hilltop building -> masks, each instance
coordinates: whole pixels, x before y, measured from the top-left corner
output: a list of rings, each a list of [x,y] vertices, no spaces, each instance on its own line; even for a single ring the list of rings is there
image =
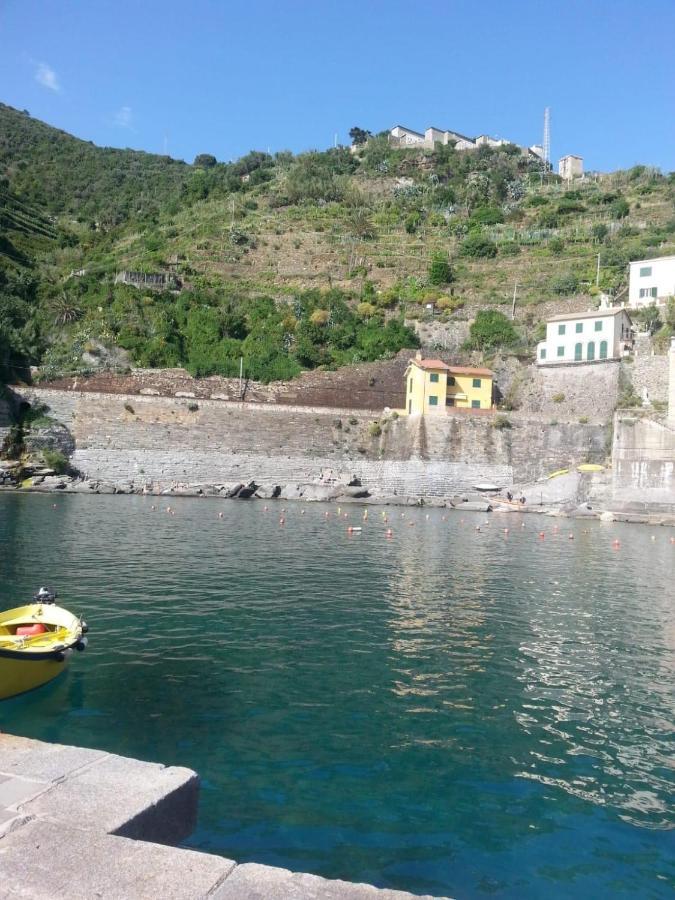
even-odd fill
[[[664,305],[669,297],[675,297],[675,256],[664,257],[631,262],[629,276],[629,293],[628,306],[635,309],[652,305]]]
[[[631,319],[624,308],[610,308],[558,315],[551,318],[547,323],[546,339],[537,344],[537,362],[539,366],[577,364],[599,361],[617,360],[628,353],[632,346]]]
[[[410,362],[406,370],[406,413],[410,415],[421,414],[445,415],[450,409],[489,410],[493,408],[493,372],[485,368],[458,366],[450,366],[438,359],[423,359],[419,353]]]
[[[476,137],[471,137],[452,130],[447,130],[430,127],[423,132],[418,132],[398,124],[389,131],[389,138],[391,145],[403,148],[416,147],[427,149],[433,149],[436,144],[453,144],[456,150],[472,150],[483,146],[496,147],[505,146],[514,143],[506,139],[496,138],[486,134],[482,134]],[[536,145],[530,148],[520,147],[523,153],[541,157],[544,151]]]
[[[559,159],[558,166],[558,175],[565,180],[571,181],[572,179],[583,177],[583,158],[575,155],[567,155]]]

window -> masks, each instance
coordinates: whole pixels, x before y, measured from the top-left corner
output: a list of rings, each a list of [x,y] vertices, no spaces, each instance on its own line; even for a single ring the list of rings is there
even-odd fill
[[[639,293],[639,298],[657,298],[657,290],[656,286],[651,288],[640,288]]]
[[[473,378],[472,382],[472,386],[475,388],[480,388],[481,386],[481,379],[479,378]]]
[[[592,341],[587,344],[587,360],[591,361],[595,359],[595,343]]]
[[[608,342],[604,340],[600,342],[599,355],[599,359],[607,359],[608,353]]]
[[[449,386],[453,386],[456,384],[455,377],[453,376],[448,376],[447,381],[447,385]]]
[[[583,333],[583,323],[581,322],[577,322],[575,328],[576,333]]]
[[[438,404],[438,397],[435,395],[430,395],[428,399],[430,407],[431,406],[437,406]]]
[[[648,277],[652,275],[652,268],[651,266],[648,266],[644,267],[640,267],[639,273],[640,277]]]
[[[430,382],[433,383],[438,383],[439,381],[439,377],[438,373],[431,373],[430,376]]]
[[[565,324],[559,324],[558,327],[558,335],[564,335],[566,330],[566,328]]]
[[[603,325],[603,324],[602,320],[596,320],[594,324],[594,328],[595,332],[602,331]]]
[[[409,380],[409,392],[412,393],[413,387],[413,380],[411,377]]]
[[[574,358],[576,362],[582,360],[583,352],[582,343],[576,343],[575,345]]]
[[[557,349],[557,355],[558,357],[562,357],[564,356],[565,350],[564,346],[558,346]]]
[[[411,414],[412,406],[412,400],[409,400],[408,407],[408,413]]]
[[[540,351],[540,359],[545,360],[546,358],[546,349],[544,348],[543,347]]]
[[[478,400],[472,400],[471,405],[472,408],[480,408],[480,401]]]
[[[455,398],[453,397],[447,397],[446,400],[446,406],[450,406],[451,407],[455,406]]]

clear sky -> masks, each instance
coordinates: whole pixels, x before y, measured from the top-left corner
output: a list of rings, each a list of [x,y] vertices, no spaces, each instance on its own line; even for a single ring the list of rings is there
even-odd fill
[[[468,134],[488,133],[524,144],[541,143],[544,106],[551,107],[552,159],[569,152],[584,156],[587,169],[609,170],[644,163],[675,170],[675,0],[291,0],[4,0],[0,0],[0,100],[94,143],[162,152],[190,161],[200,152],[213,153],[220,161],[235,158],[251,149],[296,151],[331,146],[335,135],[345,144],[353,124],[376,132],[400,123],[421,131],[430,124]]]

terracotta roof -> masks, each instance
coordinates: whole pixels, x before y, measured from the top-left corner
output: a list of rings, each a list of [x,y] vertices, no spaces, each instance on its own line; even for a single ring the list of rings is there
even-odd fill
[[[622,307],[615,308],[591,310],[578,313],[569,313],[552,316],[548,321],[550,322],[567,321],[571,321],[579,319],[594,318],[599,318],[609,316],[615,316],[621,313],[626,313],[628,316],[628,311]]]
[[[465,366],[450,366],[449,371],[454,374],[479,375],[487,377],[493,377],[493,371],[486,368]]]
[[[422,369],[432,369],[449,370],[450,368],[448,365],[439,359],[414,359],[410,361]]]

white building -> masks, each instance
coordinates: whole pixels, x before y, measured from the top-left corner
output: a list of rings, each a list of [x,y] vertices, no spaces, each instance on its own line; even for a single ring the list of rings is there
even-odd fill
[[[401,147],[422,147],[426,149],[433,149],[436,144],[446,145],[452,143],[457,146],[462,145],[461,149],[467,149],[475,147],[473,139],[454,131],[439,129],[432,126],[426,129],[424,133],[418,132],[400,125],[398,125],[390,130],[390,142]]]
[[[570,180],[583,176],[583,158],[575,155],[568,155],[559,159],[558,166],[558,175],[565,180]]]
[[[554,316],[547,323],[546,339],[537,344],[537,365],[551,365],[570,364],[619,359],[627,353],[632,345],[631,319],[624,308],[602,309]]]
[[[390,135],[392,142],[402,146],[423,146],[425,143],[425,135],[419,132],[414,131],[403,126],[398,125],[390,130]]]
[[[629,307],[636,308],[652,305],[664,305],[669,297],[675,297],[675,256],[668,256],[659,258],[630,262],[629,285]]]

